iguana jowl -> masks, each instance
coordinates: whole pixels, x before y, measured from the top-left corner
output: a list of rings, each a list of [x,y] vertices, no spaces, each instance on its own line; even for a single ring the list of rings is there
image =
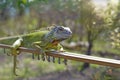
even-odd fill
[[[22,42],[24,46],[25,47],[30,48],[34,45],[39,49],[41,50],[39,51],[43,51],[40,53],[43,53],[43,56],[46,51],[47,51],[47,52],[52,50],[53,52],[53,50],[56,51],[61,51],[62,49],[61,45],[60,47],[60,42],[64,40],[69,38],[72,34],[71,30],[69,29],[71,28],[60,26],[54,26],[51,30],[41,31],[36,32],[28,34],[23,35],[19,36],[24,40]],[[19,41],[18,36],[16,36],[14,37],[4,38],[0,39],[0,43],[5,44],[9,44],[9,45],[13,44],[14,45],[13,43],[18,39]],[[13,49],[14,51],[15,49],[17,53],[17,50],[14,46]],[[15,56],[16,56],[16,54],[12,54]],[[16,47],[19,48],[19,47],[20,46]],[[15,62],[14,65],[16,65]],[[44,59],[44,56],[43,57]]]

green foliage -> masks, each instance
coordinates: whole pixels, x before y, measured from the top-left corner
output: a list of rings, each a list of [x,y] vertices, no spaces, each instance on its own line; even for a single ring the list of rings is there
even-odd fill
[[[107,26],[109,26],[110,36],[109,34],[110,39],[112,42],[111,41],[112,47],[117,48],[119,49],[120,47],[120,27],[119,29],[120,25],[120,15],[119,17],[120,13],[120,2],[119,0],[117,5],[112,5],[112,2],[110,2],[108,3],[108,7],[106,11],[106,17],[105,21]]]
[[[115,5],[111,2],[113,1],[108,1],[107,7],[105,11],[105,17],[104,15],[106,26],[106,28],[107,26],[109,30],[112,30],[120,26],[119,20],[120,18],[119,13],[120,15],[120,2],[119,0],[117,5]]]
[[[85,29],[88,41],[92,41],[96,39],[100,34],[103,30],[104,32],[105,27],[104,24],[104,20],[103,15],[98,15],[101,14],[96,12],[98,11],[96,11],[94,6],[90,0],[81,0],[80,7],[81,5],[80,12],[80,22],[82,27],[84,27],[84,29]]]
[[[111,32],[110,39],[112,40],[112,44],[111,42],[112,46],[112,47],[117,48],[119,49],[120,47],[120,28],[119,27],[117,28],[113,31]]]

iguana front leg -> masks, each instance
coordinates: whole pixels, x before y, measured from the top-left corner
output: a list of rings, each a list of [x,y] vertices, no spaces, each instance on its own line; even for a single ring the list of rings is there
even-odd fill
[[[65,51],[61,45],[59,43],[57,47],[58,49],[57,48],[58,52],[65,52]],[[66,66],[67,64],[67,59],[63,59],[65,60],[63,61]],[[58,59],[58,63],[60,64],[60,56]]]
[[[36,41],[38,42],[33,42],[32,45],[36,48],[40,50],[40,53],[42,53],[42,60],[45,61],[45,50],[41,48],[40,44],[41,46],[41,41]],[[39,58],[39,53],[38,55],[38,60]],[[33,56],[34,58],[34,53]]]

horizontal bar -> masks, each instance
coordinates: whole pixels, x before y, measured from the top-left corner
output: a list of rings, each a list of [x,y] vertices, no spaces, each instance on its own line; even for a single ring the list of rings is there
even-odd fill
[[[36,49],[27,48],[23,47],[21,47],[18,49],[22,52],[25,52],[37,54],[40,54],[40,50]],[[1,48],[12,49],[12,46],[10,45],[0,44],[0,46]]]
[[[106,66],[114,67],[119,68],[120,68],[120,60],[111,59],[98,57],[86,55],[73,53],[67,52],[63,52],[65,53],[47,53],[47,55],[57,57],[65,58],[66,59],[73,60],[77,61],[90,63],[95,64]]]
[[[109,66],[113,67],[120,68],[120,60],[111,59],[98,57],[86,55],[74,53],[68,52],[47,52],[46,54],[49,56],[60,57],[66,59],[73,60],[77,61],[90,63],[95,64],[107,66]],[[27,48],[21,47],[18,49],[22,52],[35,53],[41,54],[40,53],[40,51],[35,49],[34,49]],[[0,47],[3,48],[11,49],[13,48],[9,45],[0,44]]]

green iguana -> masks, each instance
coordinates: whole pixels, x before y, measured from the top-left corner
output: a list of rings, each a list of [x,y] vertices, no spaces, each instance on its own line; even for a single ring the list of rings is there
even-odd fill
[[[14,69],[13,69],[15,74],[17,73],[15,72],[16,66],[16,56],[18,55],[17,51],[19,52],[17,49],[21,46],[21,42],[24,46],[25,47],[29,48],[33,48],[33,46],[34,46],[38,47],[36,48],[41,50],[39,51],[43,54],[42,58],[43,60],[45,59],[44,56],[46,51],[52,51],[50,50],[54,51],[52,50],[57,51],[61,51],[62,49],[62,48],[59,43],[64,40],[69,38],[72,34],[71,30],[69,29],[71,28],[60,26],[55,26],[51,28],[51,30],[40,31],[28,34],[22,35],[19,36],[22,38],[18,39],[18,36],[6,38],[1,38],[0,41],[1,44],[6,44],[10,45],[13,44],[13,47],[12,54],[14,57]]]

